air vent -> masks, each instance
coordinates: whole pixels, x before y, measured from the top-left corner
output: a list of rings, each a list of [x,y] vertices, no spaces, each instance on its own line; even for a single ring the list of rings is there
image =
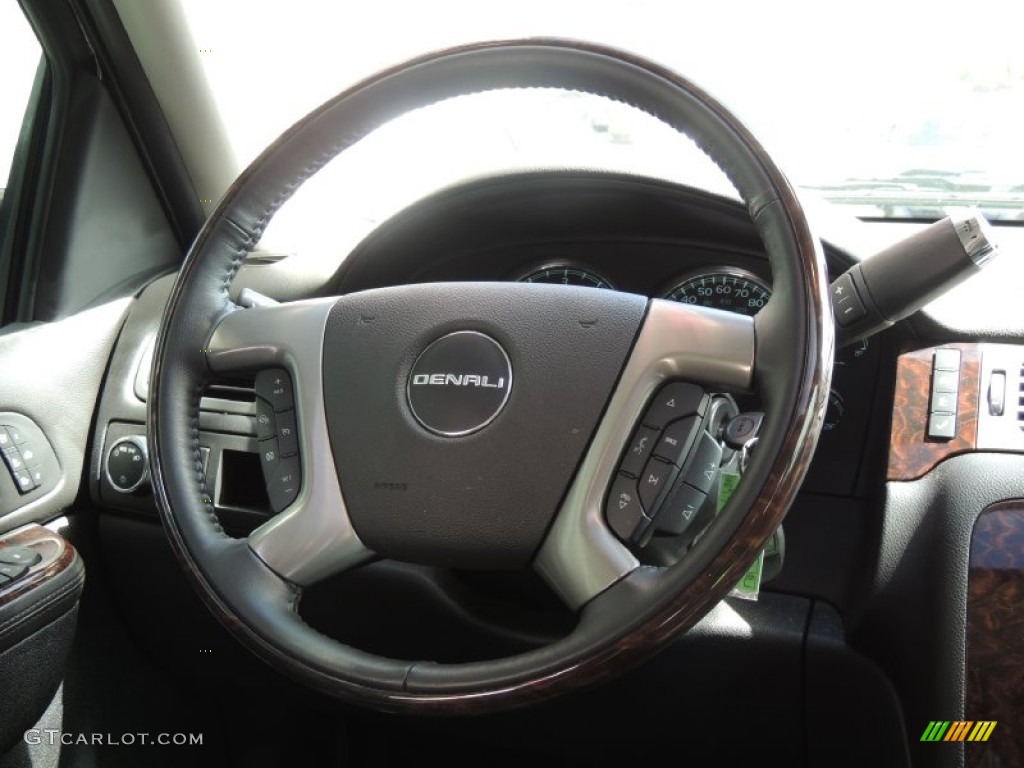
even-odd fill
[[[200,402],[199,426],[201,431],[207,431],[255,437],[256,433],[255,421],[256,409],[256,398],[251,381],[217,382],[207,387]]]
[[[1018,381],[1018,398],[1017,419],[1020,429],[1024,430],[1024,364],[1022,364],[1020,370],[1020,375]]]

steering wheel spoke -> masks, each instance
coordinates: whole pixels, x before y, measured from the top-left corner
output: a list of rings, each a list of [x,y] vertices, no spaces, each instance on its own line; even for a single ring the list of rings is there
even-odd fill
[[[302,485],[291,504],[248,536],[250,547],[274,572],[294,583],[305,586],[374,557],[372,552],[362,544],[350,521],[334,465],[325,414],[322,361],[323,339],[327,318],[337,299],[327,298],[233,311],[224,317],[213,332],[206,355],[209,368],[217,374],[279,367],[285,369],[291,378]]]
[[[638,560],[607,525],[605,497],[615,478],[626,445],[656,391],[669,380],[686,381],[714,391],[743,392],[751,391],[755,356],[754,320],[747,316],[661,300],[652,300],[644,324],[588,451],[533,565],[568,606],[577,610],[639,566]]]

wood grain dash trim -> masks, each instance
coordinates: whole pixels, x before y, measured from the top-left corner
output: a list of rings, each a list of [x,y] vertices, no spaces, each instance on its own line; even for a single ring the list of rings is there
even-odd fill
[[[29,547],[38,552],[42,558],[40,563],[30,569],[27,575],[17,580],[0,585],[0,606],[8,604],[63,571],[71,565],[75,557],[75,549],[66,539],[44,527],[36,524],[30,524],[0,537],[0,542],[4,545]]]
[[[982,512],[975,524],[972,536],[968,582],[966,720],[998,721],[989,741],[984,743],[966,743],[967,764],[972,768],[1024,768],[1024,498],[993,505]]]
[[[981,351],[979,344],[942,344],[942,348],[955,348],[961,350],[961,364],[956,437],[947,441],[932,440],[926,437],[931,386],[931,369],[934,346],[907,351],[898,357],[890,436],[887,481],[905,481],[920,478],[944,459],[957,454],[972,451],[976,448],[980,383]]]

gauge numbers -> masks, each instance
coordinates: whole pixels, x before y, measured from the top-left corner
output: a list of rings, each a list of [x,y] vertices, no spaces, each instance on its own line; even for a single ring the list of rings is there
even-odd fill
[[[569,264],[551,264],[533,270],[519,278],[519,282],[554,284],[609,289],[613,287],[611,283],[595,272],[591,270]]]
[[[663,297],[678,302],[734,312],[751,316],[756,314],[767,302],[771,295],[771,291],[761,279],[749,273],[738,270],[719,269],[690,276],[679,283]]]

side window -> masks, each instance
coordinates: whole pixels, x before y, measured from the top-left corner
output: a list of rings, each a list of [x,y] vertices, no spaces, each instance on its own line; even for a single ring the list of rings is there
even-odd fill
[[[41,56],[40,45],[16,0],[0,0],[0,226],[4,220],[3,209],[10,207],[3,202],[10,182],[12,164]],[[4,233],[0,230],[0,242]]]

